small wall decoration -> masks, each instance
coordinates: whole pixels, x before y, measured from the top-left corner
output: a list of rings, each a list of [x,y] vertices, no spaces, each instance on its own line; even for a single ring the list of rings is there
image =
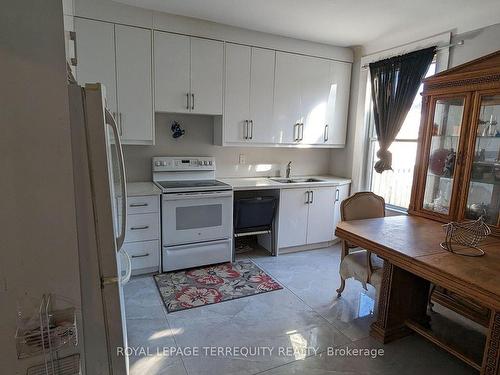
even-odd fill
[[[182,137],[185,133],[185,131],[177,121],[174,121],[171,126],[172,136],[175,139]]]

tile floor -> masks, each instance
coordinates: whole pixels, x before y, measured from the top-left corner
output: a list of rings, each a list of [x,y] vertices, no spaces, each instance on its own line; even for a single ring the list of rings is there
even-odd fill
[[[423,339],[414,335],[384,346],[369,337],[369,327],[374,318],[374,289],[364,290],[359,282],[349,279],[341,299],[337,299],[335,290],[339,284],[338,267],[340,260],[340,247],[336,246],[330,248],[271,257],[259,251],[238,256],[249,258],[285,287],[281,290],[207,306],[167,314],[151,276],[134,278],[126,285],[125,294],[129,346],[138,352],[130,358],[131,375],[162,375],[297,374],[317,375],[330,374],[476,374],[472,369]],[[378,357],[345,355],[346,349],[356,349],[383,349],[384,354]],[[217,350],[229,351],[217,355]],[[179,350],[175,354],[169,350]],[[245,356],[245,350],[251,351]]]

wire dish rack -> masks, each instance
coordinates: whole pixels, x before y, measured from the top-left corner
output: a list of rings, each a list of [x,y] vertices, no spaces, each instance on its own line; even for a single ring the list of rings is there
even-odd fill
[[[491,232],[491,230],[485,222],[482,216],[477,219],[478,220],[460,223],[453,222],[443,225],[446,235],[445,241],[440,244],[442,248],[456,254],[465,256],[476,257],[482,256],[486,253],[479,247],[480,242],[484,240]]]
[[[54,359],[41,364],[30,367],[27,371],[27,375],[71,375],[80,374],[81,369],[80,364],[80,354],[74,354],[58,359]]]
[[[19,311],[18,327],[16,331],[16,345],[18,358],[21,359],[40,355],[44,355],[44,363],[30,368],[27,373],[29,375],[69,375],[80,374],[80,362],[79,355],[72,355],[59,359],[58,352],[63,349],[78,346],[78,335],[77,328],[76,309],[72,307],[56,310],[52,310],[52,298],[50,294],[46,295],[44,294],[39,305],[38,312],[28,317],[22,317]]]

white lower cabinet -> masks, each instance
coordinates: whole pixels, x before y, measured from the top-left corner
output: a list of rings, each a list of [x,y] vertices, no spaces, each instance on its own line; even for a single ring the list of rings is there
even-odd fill
[[[154,240],[150,241],[132,242],[123,244],[123,249],[128,253],[131,258],[132,270],[132,275],[136,275],[145,273],[158,272],[160,263],[159,256],[159,240]]]
[[[136,275],[154,272],[159,272],[160,266],[160,220],[159,195],[147,195],[145,196],[138,196],[128,197],[127,218],[125,240],[123,248],[128,253],[131,258],[132,268],[132,275]],[[118,207],[120,206],[120,202],[118,202]]]
[[[321,187],[317,188],[282,189],[280,196],[279,214],[278,245],[279,248],[308,245],[317,243],[326,242],[333,240],[334,231],[336,187]]]
[[[278,232],[279,244],[278,248],[297,246],[306,244],[307,240],[308,218],[309,205],[308,204],[308,191],[311,189],[282,189],[280,194],[279,213],[279,227]]]
[[[159,227],[158,213],[146,213],[144,214],[131,214],[127,215],[127,225],[125,237],[125,242],[132,242],[152,240],[158,239]]]
[[[335,188],[316,188],[314,189],[310,189],[311,200],[310,198],[307,235],[307,244],[331,241],[333,239],[334,227],[334,215],[335,193]]]
[[[335,229],[340,221],[341,221],[340,206],[343,200],[349,197],[350,193],[350,184],[343,184],[345,185],[340,185],[336,187],[335,196],[334,222],[334,229]],[[337,238],[335,235],[333,239]]]

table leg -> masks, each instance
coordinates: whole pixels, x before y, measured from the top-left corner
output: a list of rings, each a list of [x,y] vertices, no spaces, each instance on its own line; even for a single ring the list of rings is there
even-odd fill
[[[500,375],[500,311],[492,311],[491,313],[490,324],[486,343],[483,357],[483,361],[481,371],[481,375]]]
[[[411,334],[412,332],[405,324],[406,320],[411,319],[423,325],[428,325],[427,309],[428,297],[430,285],[428,281],[421,278],[393,265],[387,261],[384,261],[384,265],[379,300],[377,321],[372,324],[370,335],[383,343],[386,343]]]

